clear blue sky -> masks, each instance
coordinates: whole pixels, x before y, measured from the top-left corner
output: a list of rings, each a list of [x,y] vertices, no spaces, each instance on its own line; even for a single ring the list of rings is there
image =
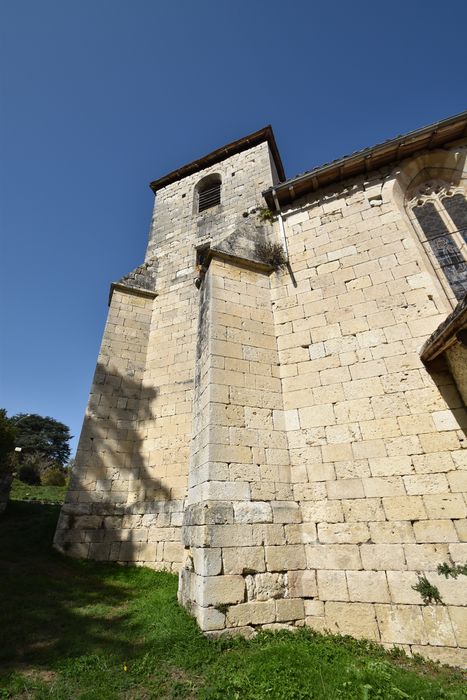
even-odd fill
[[[23,411],[50,415],[68,424],[78,437],[106,316],[109,284],[142,262],[153,202],[148,182],[224,144],[272,123],[288,177],[322,163],[467,109],[466,51],[467,3],[455,0],[443,5],[434,1],[332,2],[257,0],[229,2],[222,0],[132,0],[3,0],[0,5],[0,105],[1,355],[0,403],[10,414]]]

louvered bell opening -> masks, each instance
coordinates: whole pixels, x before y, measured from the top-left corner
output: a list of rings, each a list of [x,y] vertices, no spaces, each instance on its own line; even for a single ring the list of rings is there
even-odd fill
[[[220,204],[220,194],[221,186],[219,182],[215,184],[210,186],[199,193],[198,197],[199,197],[198,201],[199,205],[198,210],[200,212],[217,205]]]

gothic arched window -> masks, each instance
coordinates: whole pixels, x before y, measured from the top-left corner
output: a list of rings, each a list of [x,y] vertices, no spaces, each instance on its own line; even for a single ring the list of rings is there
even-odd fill
[[[467,292],[467,202],[464,190],[460,187],[452,185],[440,180],[431,180],[419,186],[412,192],[408,205],[409,212],[419,234],[422,244],[438,272],[441,280],[446,289],[446,281],[457,300],[463,299]]]

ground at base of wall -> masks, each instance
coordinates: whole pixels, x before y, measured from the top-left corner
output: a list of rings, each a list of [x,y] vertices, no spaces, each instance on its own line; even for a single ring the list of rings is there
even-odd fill
[[[240,698],[247,700],[329,698],[381,699],[412,698],[461,700],[464,696],[463,675],[455,670],[407,657],[400,651],[388,652],[367,642],[321,635],[302,628],[295,632],[263,633],[250,640],[239,638],[208,639],[200,633],[193,620],[176,602],[177,576],[144,568],[70,559],[52,550],[51,543],[59,508],[54,504],[11,502],[0,523],[0,620],[0,698],[68,699],[95,700],[174,698],[215,700]]]

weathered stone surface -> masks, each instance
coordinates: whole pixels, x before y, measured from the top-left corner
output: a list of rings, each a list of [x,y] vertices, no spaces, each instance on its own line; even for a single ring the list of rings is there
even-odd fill
[[[263,602],[256,601],[244,603],[230,607],[226,615],[227,626],[238,627],[249,625],[259,625],[274,622],[276,618],[276,610],[274,600],[270,600]]]
[[[304,603],[302,599],[296,598],[298,599],[280,599],[276,600],[276,613],[278,622],[285,622],[295,620],[299,620],[304,618]]]
[[[248,574],[265,571],[264,547],[233,547],[223,549],[223,569],[225,574]]]
[[[285,574],[262,573],[254,575],[247,575],[246,580],[247,596],[249,600],[265,601],[270,599],[281,598],[285,596],[287,591],[287,580]]]
[[[145,263],[113,285],[108,316],[68,496],[57,529],[55,546],[71,555],[130,563],[181,572],[179,597],[209,635],[254,634],[257,627],[292,628],[303,624],[374,639],[454,663],[463,656],[466,595],[464,578],[446,579],[435,572],[441,562],[465,562],[467,533],[465,428],[467,421],[460,394],[465,393],[462,345],[455,338],[465,327],[465,301],[450,313],[456,302],[454,290],[414,214],[413,205],[429,196],[442,208],[446,190],[466,192],[459,154],[466,141],[416,153],[375,172],[369,162],[365,172],[296,199],[277,189],[288,200],[282,211],[291,269],[274,272],[260,243],[277,241],[282,233],[278,222],[261,222],[257,212],[264,206],[263,191],[278,183],[280,164],[264,134],[160,181]],[[422,607],[419,593],[413,590],[419,571],[438,587],[446,606]],[[199,213],[199,194],[205,177],[220,185],[220,202]],[[425,175],[441,179],[439,192],[426,193]]]
[[[214,606],[239,603],[243,601],[245,594],[245,582],[242,576],[224,575],[219,576],[210,576],[208,577],[196,576],[195,583],[195,591],[196,599],[203,603],[203,607]]]

